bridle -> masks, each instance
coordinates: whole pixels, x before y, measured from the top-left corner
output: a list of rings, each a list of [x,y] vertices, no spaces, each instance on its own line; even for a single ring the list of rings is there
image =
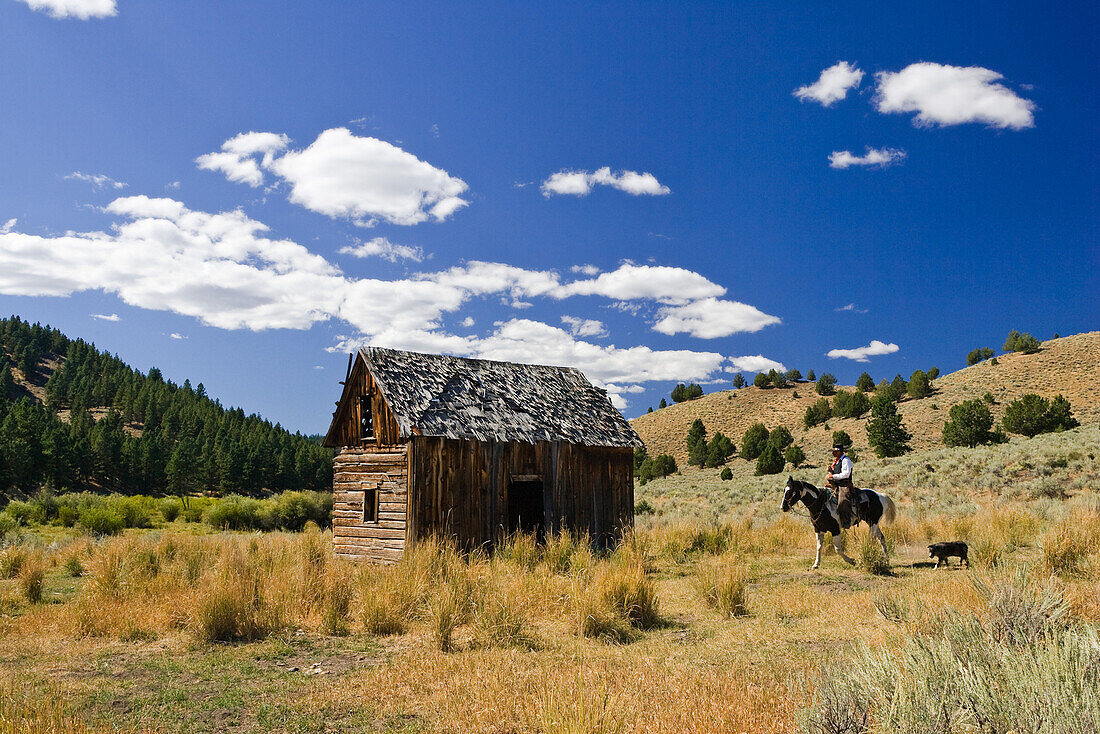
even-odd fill
[[[804,490],[800,484],[797,489],[798,493],[798,499],[793,502],[788,506],[787,511],[791,512],[800,516],[809,518],[816,529],[819,520],[827,508],[828,504],[828,492],[826,488],[825,494],[822,498],[821,508],[815,516],[805,502],[804,495]],[[807,508],[805,513],[796,510],[795,506],[799,501]]]

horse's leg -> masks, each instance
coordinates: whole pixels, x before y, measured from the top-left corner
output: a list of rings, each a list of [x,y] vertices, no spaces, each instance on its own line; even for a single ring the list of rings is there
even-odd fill
[[[851,558],[844,553],[845,543],[842,533],[833,537],[834,548],[839,555],[850,565],[855,565],[855,560]]]
[[[815,561],[810,570],[817,570],[820,564],[822,550],[824,539],[824,533],[818,531],[817,536],[817,552]]]
[[[879,541],[885,557],[889,556],[884,536],[878,524],[877,523],[870,526],[870,534]]]

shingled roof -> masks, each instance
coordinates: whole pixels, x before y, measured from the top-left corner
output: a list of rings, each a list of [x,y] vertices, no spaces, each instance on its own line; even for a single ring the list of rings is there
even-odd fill
[[[420,435],[483,441],[512,441],[517,442],[560,441],[578,445],[609,447],[632,447],[644,445],[636,433],[610,402],[605,391],[595,387],[575,368],[533,365],[426,354],[367,346],[359,351],[382,396],[395,415],[402,435]]]

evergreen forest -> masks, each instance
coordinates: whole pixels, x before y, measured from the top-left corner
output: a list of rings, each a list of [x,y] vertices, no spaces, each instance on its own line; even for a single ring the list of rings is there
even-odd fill
[[[153,495],[236,494],[258,496],[289,490],[332,491],[332,454],[314,438],[291,432],[254,414],[246,416],[240,408],[226,408],[206,395],[203,385],[173,384],[154,366],[146,375],[82,339],[70,339],[56,329],[13,317],[0,321],[0,500],[25,496],[43,488],[56,492],[87,491]]]

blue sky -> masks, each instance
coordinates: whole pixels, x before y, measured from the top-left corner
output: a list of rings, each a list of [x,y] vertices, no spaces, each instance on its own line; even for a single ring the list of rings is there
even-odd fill
[[[0,0],[0,309],[87,338],[143,370],[156,365],[171,379],[202,381],[212,395],[307,433],[326,430],[350,347],[363,343],[581,367],[632,417],[654,404],[678,381],[706,382],[708,391],[727,388],[733,373],[779,364],[852,382],[865,369],[878,379],[938,365],[945,372],[961,367],[970,348],[999,345],[1012,328],[1046,338],[1098,328],[1098,304],[1097,8],[1090,4],[836,4],[500,3],[157,3],[128,0]]]

